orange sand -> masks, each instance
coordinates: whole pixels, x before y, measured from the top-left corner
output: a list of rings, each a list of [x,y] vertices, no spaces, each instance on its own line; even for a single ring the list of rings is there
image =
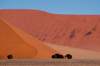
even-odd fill
[[[100,52],[100,15],[65,15],[51,14],[46,12],[35,10],[26,10],[20,9],[22,10],[16,9],[12,9],[10,10],[0,10],[0,17],[14,25],[23,30],[34,37],[42,41],[54,44],[62,45],[71,47],[85,49],[87,50],[98,51]]]
[[[1,19],[0,20],[0,59],[7,59],[7,55],[12,54],[14,58],[12,59],[26,59],[41,58],[51,58],[51,54],[52,55],[56,53],[60,53],[46,45],[40,41],[27,34],[21,30],[12,25],[5,21]]]

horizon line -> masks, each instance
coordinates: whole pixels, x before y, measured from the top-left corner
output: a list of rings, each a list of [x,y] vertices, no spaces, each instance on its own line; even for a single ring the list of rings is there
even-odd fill
[[[48,12],[43,10],[33,9],[0,9],[1,10],[35,10],[44,12],[57,15],[100,15],[100,14],[57,14]]]

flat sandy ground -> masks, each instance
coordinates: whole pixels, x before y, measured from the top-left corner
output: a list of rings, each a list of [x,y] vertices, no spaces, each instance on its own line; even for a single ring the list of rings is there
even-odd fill
[[[90,60],[86,59],[85,60],[79,59],[19,59],[21,60],[17,59],[8,59],[4,60],[0,60],[0,66],[100,66],[100,60],[92,60],[88,59]]]

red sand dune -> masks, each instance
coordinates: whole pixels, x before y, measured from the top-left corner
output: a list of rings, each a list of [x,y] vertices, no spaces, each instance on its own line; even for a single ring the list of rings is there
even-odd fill
[[[0,59],[7,59],[7,55],[12,54],[15,60],[16,59],[25,59],[40,58],[51,58],[52,55],[59,52],[57,52],[57,51],[51,48],[40,41],[27,34],[21,30],[12,25],[1,19],[0,20]]]
[[[23,30],[34,37],[44,42],[46,42],[56,44],[72,47],[84,49],[95,51],[99,51],[100,53],[100,15],[65,15],[51,14],[46,12],[35,10],[18,10],[20,9],[16,10],[13,9],[9,10],[0,10],[0,17],[14,25]]]

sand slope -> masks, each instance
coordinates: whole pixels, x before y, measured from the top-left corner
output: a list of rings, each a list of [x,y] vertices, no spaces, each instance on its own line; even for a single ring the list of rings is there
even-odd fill
[[[44,41],[45,44],[53,48],[63,54],[63,55],[70,54],[73,56],[72,59],[100,59],[100,52],[91,51],[87,50],[80,49],[69,47],[58,45],[53,44],[49,43],[45,43]]]
[[[0,20],[0,59],[7,59],[7,55],[12,54],[14,57],[14,59],[25,59],[40,58],[51,58],[51,55],[55,53],[59,53],[58,52],[46,45],[40,41],[30,36],[21,30],[17,28],[12,25],[11,25],[5,21],[1,19]]]
[[[100,15],[64,15],[52,14],[45,12],[37,10],[26,10],[20,9],[22,10],[16,9],[12,9],[10,10],[0,10],[0,17],[14,25],[20,28],[29,34],[38,39],[45,42],[56,44],[72,47],[84,49],[95,51],[99,51],[100,53]]]

